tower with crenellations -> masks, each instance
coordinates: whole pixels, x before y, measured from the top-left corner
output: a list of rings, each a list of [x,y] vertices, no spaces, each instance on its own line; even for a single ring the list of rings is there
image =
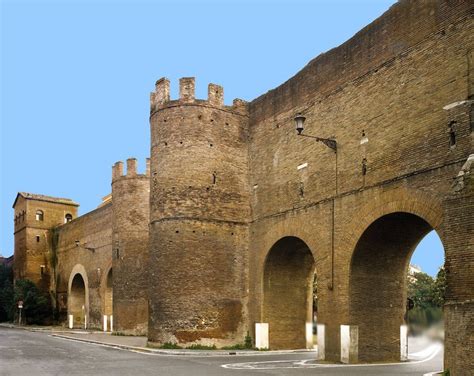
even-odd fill
[[[149,159],[146,160],[146,171],[142,174],[137,172],[137,161],[134,157],[126,161],[127,172],[124,174],[122,162],[116,162],[112,169],[112,259],[113,281],[113,323],[115,330],[123,333],[146,334],[148,322],[148,286],[147,282],[149,203],[150,180]]]
[[[244,101],[235,99],[232,106],[224,105],[223,87],[209,83],[207,100],[195,99],[195,79],[187,77],[179,80],[179,100],[170,100],[170,83],[165,77],[156,82],[156,90],[151,95],[151,181],[150,204],[150,307],[149,340],[153,342],[165,342],[223,344],[242,341],[247,330],[247,296],[248,232],[250,215],[248,169],[248,119],[247,106]]]

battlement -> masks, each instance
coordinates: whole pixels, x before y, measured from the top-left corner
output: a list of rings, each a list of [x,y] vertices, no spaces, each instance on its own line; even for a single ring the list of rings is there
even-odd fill
[[[126,161],[127,170],[125,175],[123,170],[124,163],[121,161],[116,162],[112,167],[112,182],[123,177],[128,178],[150,176],[150,158],[146,158],[146,167],[145,174],[137,174],[137,158],[129,158]]]
[[[170,81],[164,77],[156,81],[155,86],[155,91],[150,94],[150,105],[151,113],[169,104],[196,104],[209,105],[215,107],[220,107],[243,114],[247,112],[247,102],[241,99],[234,99],[232,106],[224,106],[224,90],[222,86],[212,83],[208,84],[208,98],[205,100],[200,100],[195,98],[195,77],[184,77],[179,79],[179,99],[175,100],[171,100],[170,95]]]

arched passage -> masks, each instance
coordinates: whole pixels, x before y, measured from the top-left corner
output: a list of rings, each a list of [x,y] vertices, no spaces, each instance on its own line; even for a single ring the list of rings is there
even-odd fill
[[[269,323],[269,344],[271,349],[284,349],[305,348],[307,343],[306,338],[306,323],[312,323],[313,294],[313,283],[315,263],[313,256],[308,246],[301,239],[294,237],[286,237],[281,239],[273,245],[268,254],[264,265],[263,286],[264,297],[263,302],[263,321]]]
[[[107,274],[105,282],[104,299],[104,313],[102,314],[109,316],[113,314],[113,278],[112,269],[111,267],[109,271]]]
[[[71,272],[68,285],[68,318],[72,315],[74,328],[75,327],[87,328],[89,316],[89,291],[87,274],[85,269],[82,265],[78,264],[74,266]]]
[[[84,281],[80,273],[74,275],[71,286],[69,297],[69,315],[73,315],[73,323],[74,327],[84,327],[86,320],[86,290]]]
[[[427,233],[433,230],[432,226],[422,218],[416,215],[404,212],[395,212],[381,217],[376,220],[365,230],[357,243],[352,256],[350,271],[350,324],[359,326],[359,361],[400,361],[400,325],[404,324],[404,316],[406,312],[406,300],[407,296],[406,281],[408,267],[411,256],[417,245]]]

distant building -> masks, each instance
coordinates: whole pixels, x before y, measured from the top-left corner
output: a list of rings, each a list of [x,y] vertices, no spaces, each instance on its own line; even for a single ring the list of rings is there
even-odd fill
[[[419,266],[411,264],[409,265],[408,274],[408,278],[410,282],[414,282],[417,280],[416,275],[418,273],[422,273],[422,269]]]

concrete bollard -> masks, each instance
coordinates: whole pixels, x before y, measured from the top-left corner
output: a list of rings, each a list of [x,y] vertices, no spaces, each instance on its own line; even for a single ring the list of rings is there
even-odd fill
[[[306,339],[306,348],[309,349],[313,349],[314,344],[313,339],[313,323],[311,322],[307,322],[305,327]]]
[[[269,324],[267,323],[256,323],[255,326],[255,344],[256,348],[261,349],[268,349],[269,347]]]
[[[400,360],[403,361],[407,361],[408,359],[408,326],[406,325],[401,325],[400,328]]]
[[[107,323],[108,319],[107,315],[103,315],[103,331],[106,332],[107,332]]]
[[[86,331],[87,327],[87,323],[88,325],[87,319],[87,315],[84,315],[84,328]]]
[[[325,360],[325,324],[317,324],[317,350],[318,348],[317,356],[317,360]]]
[[[348,325],[340,325],[341,350],[341,362],[347,364],[352,363],[356,363],[358,360],[358,326]]]
[[[69,324],[68,322],[69,329],[73,329],[73,323],[74,325],[73,319],[73,315],[70,314],[68,317],[69,319]]]
[[[113,315],[108,316],[110,317],[110,331],[113,332]]]

